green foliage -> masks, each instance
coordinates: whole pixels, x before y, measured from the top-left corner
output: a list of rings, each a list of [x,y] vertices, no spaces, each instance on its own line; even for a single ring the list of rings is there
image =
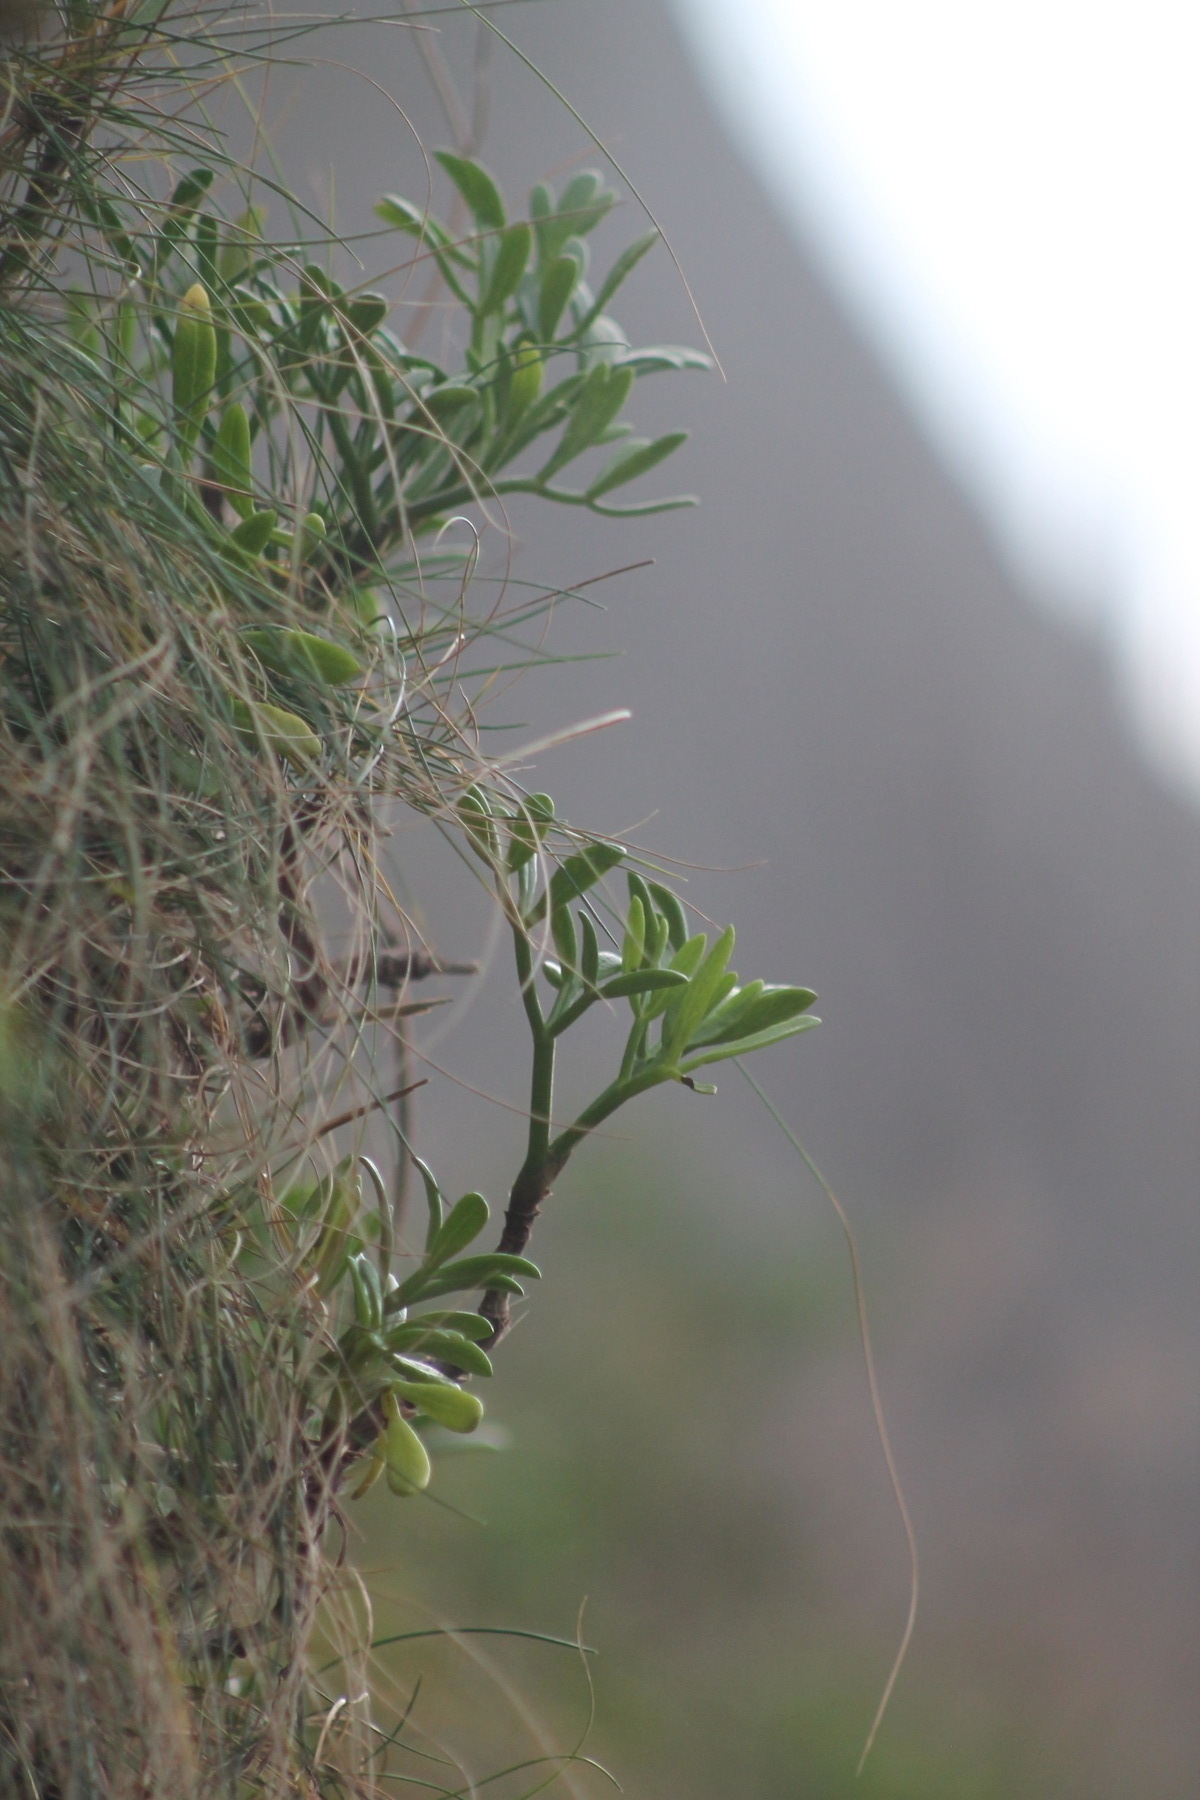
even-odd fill
[[[375,1792],[371,1720],[339,1713],[309,1653],[318,1619],[359,1693],[368,1683],[353,1586],[328,1551],[345,1501],[378,1479],[410,1499],[434,1478],[429,1445],[475,1432],[509,1302],[539,1271],[524,1253],[536,1213],[575,1148],[636,1095],[807,1030],[811,992],[736,979],[731,935],[689,934],[680,899],[633,868],[624,848],[568,827],[545,794],[522,795],[481,752],[464,650],[500,627],[468,612],[471,567],[437,542],[448,516],[516,492],[621,518],[691,502],[609,498],[654,471],[684,437],[636,438],[625,410],[646,375],[708,365],[690,349],[631,347],[607,309],[657,234],[630,243],[592,290],[586,241],[617,199],[591,171],[534,192],[517,218],[482,164],[447,150],[437,160],[471,218],[462,235],[394,194],[378,205],[389,251],[433,272],[456,312],[458,353],[440,364],[403,339],[387,293],[339,284],[336,251],[319,227],[270,240],[265,206],[217,202],[239,173],[179,115],[179,98],[231,73],[227,47],[196,12],[178,30],[158,0],[135,10],[79,5],[45,46],[14,52],[0,142],[0,704],[2,1165],[0,1603],[14,1624],[0,1648],[0,1779],[39,1795]],[[407,928],[378,862],[398,807],[427,818],[475,852],[510,930],[531,1045],[530,1133],[497,1246],[480,1248],[490,1209],[473,1191],[448,1206],[373,1063],[372,1031],[403,1032],[408,984],[437,960],[397,944]],[[597,1007],[631,1020],[617,1072],[568,1127],[551,1132],[555,1059],[562,1036]],[[367,1121],[381,1113],[424,1185],[429,1225],[419,1255],[397,1240],[396,1196],[362,1145]],[[350,919],[350,950],[330,948],[322,882]],[[625,866],[628,904],[614,912],[605,881]],[[251,31],[238,54],[268,53]]]
[[[416,259],[431,256],[463,312],[463,364],[451,370],[408,348],[386,323],[391,307],[383,294],[343,288],[328,271],[290,246],[267,244],[256,209],[225,221],[205,205],[214,170],[197,168],[176,185],[159,224],[150,227],[110,199],[95,212],[98,260],[110,255],[127,272],[120,298],[74,296],[93,354],[121,377],[111,419],[116,440],[162,473],[174,498],[231,549],[282,577],[299,574],[315,603],[344,592],[355,581],[378,578],[457,507],[518,491],[617,515],[660,511],[690,500],[642,500],[616,508],[601,501],[659,465],[685,438],[677,431],[647,443],[621,415],[636,379],[661,368],[708,367],[706,357],[681,349],[632,350],[615,322],[601,311],[654,239],[644,239],[617,260],[596,297],[584,279],[584,239],[616,201],[593,174],[574,178],[558,203],[545,187],[530,199],[539,219],[508,224],[496,184],[478,163],[442,152],[438,157],[472,209],[476,229],[461,241],[398,195],[375,209],[386,226],[415,240]],[[578,488],[558,486],[554,478],[592,452],[616,442],[622,449]],[[169,406],[159,387],[162,371],[169,371]],[[307,486],[300,518],[294,496]]]
[[[540,1206],[577,1146],[630,1100],[664,1083],[679,1083],[700,1094],[716,1090],[693,1080],[696,1069],[785,1041],[819,1022],[809,1011],[817,997],[810,989],[753,981],[743,986],[728,965],[735,939],[730,926],[710,945],[704,932],[689,936],[683,906],[671,890],[627,869],[628,904],[623,922],[596,901],[600,883],[628,859],[624,846],[596,839],[555,857],[552,849],[569,836],[555,819],[553,801],[542,793],[514,808],[476,786],[460,799],[459,816],[469,843],[491,872],[497,899],[512,931],[516,970],[533,1045],[527,1154],[512,1190],[500,1249],[516,1254],[524,1251]],[[633,1015],[617,1074],[565,1129],[551,1135],[557,1041],[597,1003],[625,1000]],[[482,1309],[499,1339],[509,1323],[508,1293],[492,1281]],[[551,991],[548,1006],[539,992],[539,978]],[[599,948],[603,931],[614,948]]]

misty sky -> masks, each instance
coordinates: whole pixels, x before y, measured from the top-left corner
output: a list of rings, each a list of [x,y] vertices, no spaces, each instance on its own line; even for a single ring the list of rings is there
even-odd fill
[[[1160,764],[1200,790],[1200,7],[1173,0],[864,0],[673,0],[702,72],[736,135],[831,272],[1023,576],[1060,603],[1094,615],[1110,635],[1135,716]]]

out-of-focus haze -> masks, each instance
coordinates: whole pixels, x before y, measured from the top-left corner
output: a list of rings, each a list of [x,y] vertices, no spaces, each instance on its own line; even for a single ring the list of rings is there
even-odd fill
[[[812,241],[959,475],[1032,585],[1091,611],[1112,636],[1140,727],[1160,763],[1196,790],[1200,785],[1200,130],[1200,13],[1180,0],[1019,0],[1006,4],[934,0],[673,0],[721,113],[790,218]]]
[[[687,425],[692,438],[644,489],[697,492],[699,510],[625,523],[514,505],[511,550],[491,531],[472,605],[492,603],[491,576],[569,586],[653,558],[558,605],[544,648],[571,661],[526,677],[485,716],[535,735],[625,705],[632,723],[543,757],[535,777],[571,819],[680,858],[694,905],[738,926],[738,969],[818,989],[822,1028],[761,1058],[759,1075],[832,1179],[859,1231],[885,1404],[924,1556],[924,1600],[911,1655],[862,1784],[853,1769],[904,1620],[908,1570],[866,1397],[844,1246],[803,1169],[733,1071],[709,1100],[679,1090],[650,1099],[577,1157],[539,1222],[534,1249],[546,1278],[501,1354],[489,1410],[514,1430],[512,1453],[440,1467],[434,1496],[488,1520],[485,1531],[434,1504],[371,1495],[354,1514],[383,1636],[424,1622],[413,1597],[453,1623],[570,1633],[585,1594],[598,1701],[592,1746],[642,1800],[1189,1800],[1200,1788],[1200,829],[1192,802],[1156,774],[1129,728],[1100,636],[1032,600],[1012,545],[1034,519],[1039,573],[1115,599],[1194,580],[1191,289],[1158,277],[1195,225],[1161,190],[1137,198],[1131,160],[1152,105],[1142,88],[1163,9],[1088,14],[1078,53],[1110,194],[1061,112],[1077,179],[1047,162],[1043,181],[1094,274],[1071,276],[1042,193],[1026,238],[1002,166],[1036,172],[1068,46],[1061,9],[947,7],[935,75],[917,53],[933,11],[836,3],[787,7],[848,77],[859,51],[890,181],[925,234],[909,249],[880,201],[876,298],[846,306],[848,247],[831,282],[834,194],[847,194],[846,244],[862,245],[872,189],[834,184],[816,160],[855,149],[812,113],[817,75],[790,96],[799,135],[766,139],[696,74],[721,58],[745,107],[774,120],[780,100],[751,85],[759,8],[744,0],[696,63],[667,0],[547,0],[490,14],[563,91],[648,197],[689,280],[726,372],[639,382],[631,417],[646,434]],[[385,190],[427,200],[430,148],[452,141],[411,26],[361,23],[312,41],[327,67],[272,80],[267,115],[283,165],[352,232]],[[502,962],[418,1040],[437,1065],[416,1101],[415,1131],[451,1192],[478,1187],[499,1203],[519,1158],[527,1040],[510,972]],[[434,10],[427,20],[466,99],[486,68],[491,116],[481,153],[517,207],[533,184],[603,160],[577,121],[502,44],[480,61],[474,20]],[[455,1689],[466,1656],[417,1641],[387,1651],[417,1728],[467,1747],[474,1777],[535,1751],[494,1681]],[[418,822],[396,834],[397,881],[437,949],[457,959],[485,950],[494,919]],[[559,1748],[586,1715],[586,1693],[569,1651],[474,1639],[519,1694],[545,1697]],[[612,309],[636,342],[697,342],[699,328],[669,257],[655,253]],[[395,330],[415,328],[408,239],[364,244],[366,279],[396,295]],[[563,1070],[563,1111],[614,1052],[599,1010]],[[1118,62],[1139,106],[1102,145],[1102,72]],[[1041,361],[987,360],[1005,306]],[[645,226],[632,201],[602,228],[598,266]],[[1045,91],[1038,118],[1012,118],[1026,91],[1019,20]],[[948,313],[954,293],[985,293],[992,268],[999,287],[977,327]],[[989,124],[997,141],[975,205],[971,156]],[[1119,355],[1114,313],[1154,298]],[[964,267],[934,227],[958,205]],[[1173,94],[1187,90],[1186,56],[1162,50]],[[941,104],[958,109],[961,142],[938,143]],[[1165,100],[1154,129],[1196,132]],[[1181,685],[1195,652],[1176,638]]]

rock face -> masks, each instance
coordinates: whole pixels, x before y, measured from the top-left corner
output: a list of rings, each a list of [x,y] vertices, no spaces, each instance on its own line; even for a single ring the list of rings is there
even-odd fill
[[[703,906],[738,917],[743,970],[813,983],[827,1024],[763,1071],[859,1221],[879,1322],[882,1377],[929,1567],[925,1639],[959,1658],[972,1691],[1022,1693],[1062,1752],[1049,1792],[1183,1794],[1200,1768],[1200,1641],[1194,1581],[1199,1515],[1200,839],[1195,815],[1146,772],[1123,725],[1102,656],[1016,592],[968,507],[925,446],[873,360],[724,140],[657,0],[597,0],[501,15],[646,192],[691,283],[727,379],[663,379],[638,427],[686,423],[695,434],[664,479],[703,495],[702,510],[615,529],[598,520],[538,515],[535,554],[516,573],[569,583],[652,554],[657,566],[590,591],[610,608],[597,619],[564,609],[551,649],[628,649],[622,662],[578,665],[520,703],[555,721],[628,704],[635,722],[540,771],[572,816],[618,831],[655,813],[640,837],[688,861],[761,870],[691,879]],[[834,1419],[813,1455],[845,1544],[862,1534],[858,1602],[884,1643],[902,1573],[853,1366],[830,1361],[803,1388],[813,1430]],[[328,77],[301,125],[313,171],[336,166],[339,215],[353,227],[376,187],[424,191],[424,168],[403,125],[380,100]],[[497,45],[487,158],[514,193],[575,157],[596,161],[576,123]],[[668,259],[658,256],[619,313],[635,335],[697,342],[697,326]],[[448,137],[423,84],[412,33],[379,30],[376,77],[396,90],[431,143]],[[750,1146],[751,1187],[783,1181],[774,1149]],[[737,1098],[720,1126],[741,1145],[758,1126]],[[503,1029],[485,1010],[482,1055]],[[360,150],[366,119],[377,147],[366,168]],[[854,1429],[837,1424],[844,1392]]]

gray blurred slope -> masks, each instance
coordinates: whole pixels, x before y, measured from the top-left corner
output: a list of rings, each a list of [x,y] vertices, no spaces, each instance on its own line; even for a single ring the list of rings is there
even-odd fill
[[[909,1273],[911,1306],[882,1292],[900,1435],[927,1541],[968,1593],[1019,1623],[1079,1679],[1120,1677],[1153,1726],[1163,1771],[1200,1767],[1200,1740],[1187,1696],[1200,1670],[1200,1643],[1181,1568],[1194,1568],[1197,1545],[1196,1283],[1200,1268],[1200,835],[1195,817],[1144,770],[1122,726],[1100,655],[1037,612],[1015,591],[975,519],[722,135],[660,7],[645,0],[577,0],[498,14],[645,187],[690,280],[728,379],[665,380],[638,424],[687,423],[695,434],[667,478],[703,495],[702,510],[619,529],[588,518],[517,515],[534,545],[521,572],[570,581],[652,554],[654,570],[613,583],[602,619],[565,624],[556,644],[628,649],[620,664],[582,665],[524,701],[542,722],[627,703],[635,722],[544,770],[575,816],[615,828],[659,810],[643,836],[681,857],[717,866],[767,860],[755,874],[692,880],[698,900],[739,919],[743,969],[812,981],[827,1023],[770,1076],[866,1226],[866,1246]],[[422,166],[399,122],[357,88],[358,100],[305,110],[306,150],[315,171],[333,163],[346,224],[378,186],[422,193]],[[588,146],[579,129],[515,61],[498,54],[487,159],[516,193]],[[659,256],[617,311],[634,335],[696,341],[696,327],[666,257]],[[444,141],[409,44],[382,32],[373,76],[395,88],[432,142]],[[359,149],[365,119],[376,122],[369,166]]]

